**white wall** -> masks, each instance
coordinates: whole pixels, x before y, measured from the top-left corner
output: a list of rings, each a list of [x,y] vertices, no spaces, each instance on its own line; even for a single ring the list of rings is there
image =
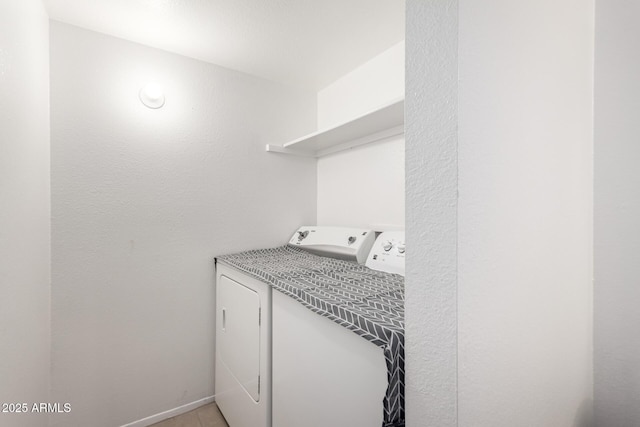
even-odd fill
[[[579,0],[520,2],[461,0],[432,9],[417,0],[409,2],[407,43],[409,55],[407,93],[414,98],[407,129],[408,217],[408,246],[413,249],[407,259],[407,369],[409,377],[418,374],[407,391],[409,425],[424,425],[418,416],[448,411],[455,398],[446,387],[444,398],[434,398],[431,383],[439,384],[444,374],[435,370],[437,356],[445,374],[457,360],[457,425],[473,427],[562,426],[586,426],[592,393],[592,189],[593,3]],[[449,80],[428,83],[439,72],[455,75],[451,60],[456,33],[458,40],[458,135],[457,160],[450,151],[456,143],[445,145],[443,141],[455,115],[455,92]],[[457,166],[457,286],[450,262],[456,251],[450,247],[452,207],[456,205],[450,190],[456,179]],[[451,292],[457,292],[457,352],[450,346],[453,333]],[[437,34],[428,31],[429,15],[444,28]],[[427,314],[433,304],[425,296],[443,299],[438,312]],[[434,171],[423,172],[432,157],[440,162]],[[455,414],[438,425],[456,425]],[[443,91],[449,91],[450,104],[442,102]],[[441,111],[430,114],[430,106],[442,106]],[[434,318],[440,334],[432,333]],[[452,285],[449,293],[442,289],[444,283]]]
[[[347,226],[369,228],[377,230],[396,229],[404,229],[405,204],[404,195],[404,135],[391,139],[377,142],[326,156],[318,159],[318,209],[317,216],[319,225]]]
[[[339,225],[372,228],[379,230],[391,228],[404,228],[405,205],[404,194],[404,136],[398,136],[323,157],[318,160],[318,191],[317,212],[319,225]],[[401,42],[368,61],[325,88],[318,92],[318,129],[324,129],[343,123],[391,102],[404,97],[404,83],[405,43]]]
[[[0,403],[29,403],[29,411],[33,402],[47,402],[49,397],[50,276],[50,218],[49,141],[48,18],[40,0],[2,1],[0,5]],[[0,413],[0,425],[20,427],[46,425],[47,414],[14,414]]]
[[[405,338],[406,418],[408,427],[457,427],[457,338],[456,334],[457,276],[456,250],[457,236],[457,70],[458,53],[457,49],[458,19],[457,0],[437,1],[407,0],[406,9],[407,46],[405,119],[406,155],[407,251],[405,285]]]
[[[640,175],[637,168],[640,163],[640,124],[638,117],[640,110],[640,54],[636,43],[640,35],[637,23],[640,16],[640,8],[637,3],[618,0],[596,1],[595,64],[595,208],[594,212],[595,308],[594,330],[595,334],[595,409],[597,426],[628,427],[640,425],[640,336],[637,329],[640,324],[640,288],[637,281],[640,274]]]
[[[284,244],[299,225],[316,221],[316,160],[265,153],[265,143],[279,143],[312,131],[316,120],[315,93],[300,91],[226,69],[52,21],[51,50],[53,267],[52,327],[53,331],[53,399],[72,403],[72,413],[55,417],[53,425],[107,427],[128,423],[211,395],[213,391],[214,321],[213,257],[218,254]],[[149,76],[165,85],[166,105],[160,110],[147,109],[138,101],[138,91]]]
[[[521,3],[499,1],[481,2],[460,0],[459,17],[458,275],[459,403],[459,426],[572,426],[592,397],[592,218],[592,129],[594,1],[572,0],[549,0]]]

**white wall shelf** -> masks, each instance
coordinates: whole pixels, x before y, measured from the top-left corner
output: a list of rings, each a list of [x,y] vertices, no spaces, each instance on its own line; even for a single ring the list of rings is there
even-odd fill
[[[311,157],[321,157],[325,155],[399,135],[404,134],[404,99],[400,99],[383,106],[342,124],[307,135],[279,146],[279,145],[266,144],[266,151]]]

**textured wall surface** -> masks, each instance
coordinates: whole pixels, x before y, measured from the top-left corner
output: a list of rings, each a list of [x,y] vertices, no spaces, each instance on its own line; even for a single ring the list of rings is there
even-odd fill
[[[53,398],[74,405],[71,414],[54,417],[54,426],[118,426],[213,395],[214,319],[213,258],[216,254],[284,244],[299,225],[316,221],[316,160],[265,153],[264,143],[280,143],[314,130],[316,115],[315,92],[300,92],[262,79],[52,21],[51,44],[53,302],[52,308],[53,360]],[[161,110],[150,110],[139,103],[138,90],[150,78],[165,86],[166,104]]]
[[[457,31],[458,12],[456,0],[432,2],[420,0],[407,0],[406,75],[406,183],[407,225],[406,292],[406,385],[407,423],[408,427],[429,426],[448,427],[457,425],[456,404],[457,397],[456,380],[456,319],[457,265],[456,261],[457,217]]]
[[[455,2],[407,2],[407,245],[412,248],[407,257],[406,308],[407,334],[407,418],[409,426],[585,426],[589,424],[592,393],[592,207],[593,3],[576,1],[520,3],[459,1]]]
[[[40,0],[4,1],[0,1],[0,403],[28,403],[31,412],[31,404],[48,401],[49,378],[50,243],[49,114],[49,51],[48,18]],[[0,412],[0,426],[33,427],[46,426],[46,414],[9,414]]]
[[[376,229],[405,228],[405,203],[404,184],[405,178],[404,155],[404,135],[396,137],[326,156],[318,159],[318,192],[317,213],[318,225],[341,225]],[[404,96],[405,43],[401,42],[371,59],[323,89],[318,94],[318,129],[324,129],[346,122],[400,98]]]
[[[640,335],[637,330],[640,323],[640,285],[640,174],[638,168],[640,161],[640,123],[638,119],[640,111],[640,53],[636,43],[640,34],[637,23],[640,16],[639,3],[619,0],[598,1],[596,3],[595,70],[595,205],[594,228],[595,266],[594,319],[595,341],[594,378],[596,425],[600,427],[630,427],[640,425]]]
[[[458,423],[465,427],[584,426],[592,394],[592,191],[593,1],[576,0],[521,2],[459,0],[459,115],[458,288],[459,336]]]

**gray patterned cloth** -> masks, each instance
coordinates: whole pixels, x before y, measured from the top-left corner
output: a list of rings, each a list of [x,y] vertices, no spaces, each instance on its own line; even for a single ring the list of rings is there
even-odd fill
[[[233,267],[270,285],[277,290],[291,297],[309,309],[343,326],[383,349],[387,367],[388,385],[383,403],[384,417],[383,427],[400,427],[404,425],[404,278],[400,275],[373,270],[353,262],[318,256],[295,247],[285,246],[270,249],[256,250],[216,257],[217,261]]]

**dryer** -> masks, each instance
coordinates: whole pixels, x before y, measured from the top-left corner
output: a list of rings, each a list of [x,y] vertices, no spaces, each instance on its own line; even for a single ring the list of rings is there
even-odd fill
[[[225,265],[218,264],[216,272],[216,346],[215,381],[216,403],[231,427],[271,427],[271,289],[269,285]]]

